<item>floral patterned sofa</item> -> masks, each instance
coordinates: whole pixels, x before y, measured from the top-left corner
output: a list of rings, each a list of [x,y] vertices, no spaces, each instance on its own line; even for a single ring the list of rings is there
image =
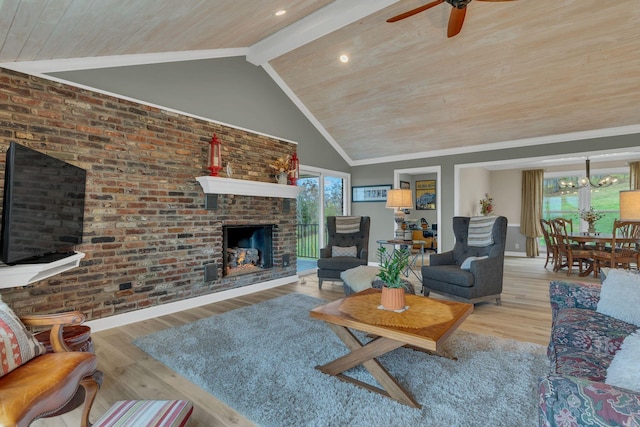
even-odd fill
[[[552,328],[548,354],[551,364],[551,373],[541,379],[539,387],[539,426],[640,426],[640,393],[605,383],[607,370],[626,337],[638,330],[637,326],[596,311],[598,306],[602,285],[553,281],[550,285],[550,299],[552,310]],[[640,354],[637,359],[640,364]]]

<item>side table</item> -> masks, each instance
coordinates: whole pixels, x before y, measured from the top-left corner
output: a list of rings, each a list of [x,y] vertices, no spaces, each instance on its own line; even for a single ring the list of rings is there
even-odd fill
[[[396,246],[401,246],[399,248],[408,250],[409,261],[406,269],[403,273],[405,277],[409,277],[410,272],[422,283],[422,277],[420,268],[424,265],[425,240],[408,240],[390,239],[388,240],[376,240],[380,247],[384,245],[389,245],[393,246],[393,251],[397,251]],[[413,245],[421,246],[417,253],[410,249]],[[419,267],[416,264],[420,256],[421,263]]]

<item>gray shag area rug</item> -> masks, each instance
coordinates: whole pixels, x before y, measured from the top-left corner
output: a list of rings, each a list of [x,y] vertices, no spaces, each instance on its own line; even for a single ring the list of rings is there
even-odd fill
[[[549,369],[543,346],[495,337],[456,331],[445,343],[442,353],[458,358],[453,360],[405,348],[395,350],[378,359],[395,378],[413,394],[423,409],[411,408],[385,397],[319,372],[314,367],[331,361],[347,352],[346,347],[323,322],[309,318],[309,310],[325,302],[319,299],[300,294],[291,294],[254,305],[241,308],[179,327],[156,332],[136,339],[134,344],[153,357],[213,395],[260,426],[408,426],[413,425],[436,426],[537,426],[537,379]],[[376,385],[375,380],[362,366],[347,372],[352,376]]]

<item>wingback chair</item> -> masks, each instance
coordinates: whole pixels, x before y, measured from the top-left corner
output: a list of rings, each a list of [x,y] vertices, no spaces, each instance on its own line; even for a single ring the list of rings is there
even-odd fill
[[[422,276],[423,292],[426,297],[432,292],[449,296],[455,299],[473,303],[494,299],[499,306],[503,284],[504,257],[507,223],[507,218],[500,216],[496,217],[453,217],[453,229],[456,241],[452,250],[444,253],[429,255],[429,265],[421,268]],[[472,232],[470,243],[470,225],[473,221]],[[490,220],[494,220],[492,225],[485,222]]]
[[[102,373],[98,371],[96,355],[89,352],[69,351],[63,339],[63,326],[81,324],[86,317],[81,313],[77,312],[50,315],[18,317],[0,300],[0,342],[3,336],[13,342],[11,347],[3,350],[3,356],[11,359],[5,359],[0,367],[0,426],[28,427],[34,419],[52,416],[64,413],[72,404],[84,402],[81,427],[90,427],[89,416],[93,402],[102,380]],[[41,326],[51,326],[50,341],[53,350],[48,353],[44,346],[36,340],[24,325]]]
[[[368,261],[368,252],[370,225],[370,217],[366,216],[358,217],[340,217],[339,221],[353,221],[359,217],[359,225],[350,229],[342,229],[336,225],[336,216],[327,217],[328,242],[326,246],[320,250],[320,257],[317,262],[318,267],[317,271],[319,288],[321,289],[323,280],[337,281],[341,281],[340,273],[355,267],[367,265]]]

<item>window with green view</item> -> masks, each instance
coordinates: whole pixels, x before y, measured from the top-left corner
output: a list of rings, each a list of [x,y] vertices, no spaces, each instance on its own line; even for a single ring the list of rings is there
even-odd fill
[[[624,172],[610,174],[618,178],[618,182],[610,186],[601,188],[591,187],[569,189],[561,186],[559,182],[563,180],[576,182],[580,177],[574,176],[545,177],[543,187],[543,211],[542,215],[544,219],[550,219],[561,217],[573,220],[574,232],[586,231],[587,223],[581,224],[580,215],[580,210],[592,207],[604,216],[595,223],[596,232],[609,233],[613,230],[613,221],[619,217],[619,192],[625,190],[629,190],[629,172]],[[601,176],[592,175],[592,181],[596,182]]]

